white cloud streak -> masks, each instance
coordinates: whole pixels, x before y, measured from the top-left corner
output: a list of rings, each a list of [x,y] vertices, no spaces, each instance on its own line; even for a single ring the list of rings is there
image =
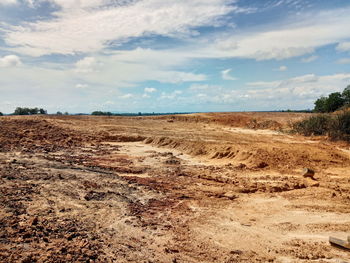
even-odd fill
[[[311,55],[313,56],[306,57],[301,59],[301,62],[306,63],[310,63],[318,59],[319,57],[316,55]]]
[[[70,5],[80,5],[86,1],[73,1],[55,0],[60,6],[64,7],[61,11],[55,13],[56,19],[25,23],[20,26],[12,26],[5,34],[5,42],[19,52],[27,55],[38,56],[55,53],[64,54],[70,54],[96,52],[100,51],[109,46],[112,40],[115,44],[120,44],[133,37],[140,37],[153,34],[173,37],[191,34],[191,30],[196,27],[215,24],[218,18],[238,8],[227,4],[233,1],[221,0],[194,0],[190,1],[184,0],[173,1],[167,0],[154,0],[140,1],[120,6],[112,5],[105,9],[102,5],[98,5],[98,1],[89,0],[84,6],[93,6],[97,8],[89,9],[78,8],[70,9]]]
[[[236,80],[238,79],[230,75],[230,71],[231,73],[232,69],[227,69],[222,71],[221,70],[221,75],[223,80],[229,80],[234,81],[232,80]]]
[[[0,67],[14,67],[18,66],[22,64],[20,58],[18,56],[14,55],[6,55],[8,56],[0,57]]]

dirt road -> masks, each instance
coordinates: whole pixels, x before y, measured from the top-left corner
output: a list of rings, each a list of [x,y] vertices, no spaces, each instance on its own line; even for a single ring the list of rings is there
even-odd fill
[[[37,117],[1,117],[0,122],[0,262],[246,262],[350,262],[350,252],[330,246],[327,239],[330,235],[345,239],[350,233],[350,145],[327,141],[323,138],[307,138],[286,133],[289,123],[306,116],[299,114],[265,113],[228,113],[134,118],[120,117],[55,116]],[[306,167],[316,171],[314,180],[302,177],[300,171]]]

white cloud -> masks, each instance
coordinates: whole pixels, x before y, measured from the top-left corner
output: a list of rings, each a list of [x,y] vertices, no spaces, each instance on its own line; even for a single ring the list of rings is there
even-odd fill
[[[304,16],[299,16],[297,22],[292,23],[288,19],[284,24],[283,22],[273,28],[266,26],[263,28],[260,26],[255,29],[250,29],[241,33],[235,34],[231,37],[224,36],[213,39],[214,44],[209,44],[201,49],[192,47],[193,56],[201,57],[222,58],[234,57],[241,58],[251,58],[259,61],[272,59],[281,60],[313,53],[316,48],[326,45],[337,43],[350,38],[350,31],[344,30],[350,23],[350,16],[348,15],[350,8],[345,8],[341,9],[336,9],[315,14],[304,14]],[[347,49],[347,44],[340,44],[338,48]]]
[[[213,88],[213,87],[207,84],[202,84],[194,83],[196,84],[192,84],[189,88],[189,90],[194,91],[200,91],[209,90]]]
[[[261,81],[259,82],[250,82],[245,84],[248,86],[257,87],[274,88],[279,86],[281,82],[280,81],[276,81],[266,82]]]
[[[10,5],[17,4],[17,0],[1,0],[0,3],[0,5]]]
[[[341,64],[349,64],[350,62],[350,58],[343,58],[336,61],[338,62],[336,63]]]
[[[277,69],[275,70],[280,71],[282,71],[280,72],[287,71],[288,70],[287,66],[281,66]]]
[[[314,61],[318,59],[319,57],[316,55],[311,55],[313,56],[306,57],[301,59],[301,62],[305,63],[309,63]]]
[[[75,67],[76,65],[75,71],[81,73],[89,73],[95,71],[97,64],[97,62],[95,58],[93,57],[86,57],[82,59],[78,61],[77,60]]]
[[[134,95],[129,93],[127,94],[125,94],[119,97],[122,99],[129,99],[134,97]]]
[[[341,42],[343,43],[339,43],[336,48],[338,51],[350,51],[350,42]]]
[[[52,53],[69,54],[96,52],[100,51],[109,45],[112,40],[116,44],[120,44],[133,37],[140,37],[152,34],[175,37],[191,33],[192,28],[215,24],[218,18],[232,11],[240,11],[229,3],[233,1],[221,0],[180,0],[176,1],[166,0],[129,1],[124,5],[111,5],[104,7],[105,1],[100,2],[92,0],[87,1],[86,5],[84,1],[53,0],[64,8],[60,11],[55,13],[56,19],[24,23],[20,26],[12,26],[5,32],[4,41],[18,52],[33,56],[39,56]],[[82,7],[95,7],[88,9]]]
[[[85,89],[89,86],[86,84],[80,84],[80,83],[75,86],[77,89]]]
[[[231,73],[232,69],[227,69],[222,71],[221,70],[221,75],[223,80],[236,80],[238,79],[230,75],[230,71]]]
[[[18,66],[22,64],[20,58],[18,56],[14,55],[8,55],[1,58],[0,56],[0,67],[14,67]]]
[[[164,92],[161,94],[160,99],[165,99],[172,100],[174,99],[183,93],[181,90],[174,90],[174,91],[170,93],[166,93]]]
[[[318,76],[311,74],[300,76],[285,80],[268,82],[247,83],[248,86],[258,86],[260,89],[248,89],[246,92],[250,97],[262,100],[268,99],[272,100],[272,99],[284,101],[289,100],[301,100],[305,103],[309,100],[313,100],[319,96],[328,94],[337,91],[341,91],[349,84],[347,84],[350,80],[350,73],[345,74],[336,74],[332,75]]]
[[[145,88],[144,91],[146,93],[152,93],[157,91],[157,89],[155,88]]]

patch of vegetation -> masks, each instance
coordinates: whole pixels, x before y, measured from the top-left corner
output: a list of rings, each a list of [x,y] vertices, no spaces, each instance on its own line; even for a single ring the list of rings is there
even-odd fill
[[[315,104],[314,112],[322,113],[326,113],[333,112],[340,109],[350,107],[350,85],[346,87],[342,93],[338,92],[330,93],[327,97],[323,96],[316,100],[314,104]]]
[[[3,114],[4,113],[0,112],[0,116],[3,116]]]
[[[41,108],[40,109],[36,107],[37,108],[31,108],[23,107],[25,108],[19,107],[17,107],[14,112],[13,115],[30,115],[43,114],[47,114],[47,111]]]
[[[110,116],[114,115],[110,112],[95,111],[91,113],[91,115],[98,116]]]
[[[293,130],[298,133],[302,134],[306,136],[319,135],[326,135],[333,140],[341,140],[350,141],[350,111],[346,111],[335,115],[325,114],[317,115],[293,124]]]
[[[325,135],[329,132],[331,123],[332,123],[332,119],[330,115],[319,115],[315,116],[312,116],[309,118],[293,124],[293,130],[297,132],[306,136],[317,135]]]

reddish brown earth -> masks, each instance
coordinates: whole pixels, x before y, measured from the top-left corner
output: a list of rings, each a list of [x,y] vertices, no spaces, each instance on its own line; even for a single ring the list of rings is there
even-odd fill
[[[307,138],[287,133],[292,122],[305,118],[306,114],[274,113],[215,113],[153,117],[108,117],[74,116],[0,117],[0,262],[282,262],[350,262],[350,252],[332,246],[327,242],[330,235],[344,239],[350,234],[350,146],[344,143],[329,141],[325,138]],[[301,176],[301,170],[306,167],[315,170],[315,180]]]

